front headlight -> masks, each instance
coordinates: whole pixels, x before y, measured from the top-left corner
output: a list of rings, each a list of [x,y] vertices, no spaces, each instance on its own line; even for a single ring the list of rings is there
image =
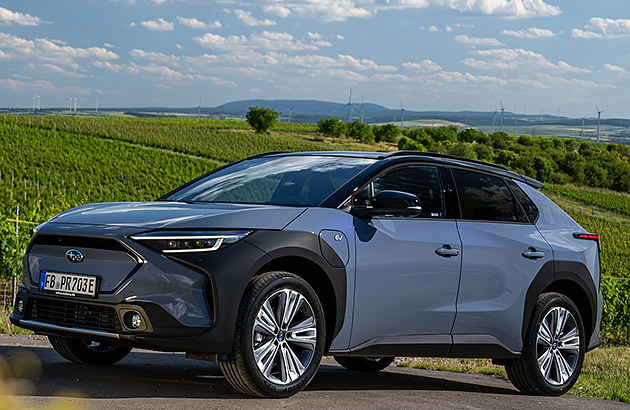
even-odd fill
[[[32,234],[34,235],[35,234],[39,232],[39,230],[48,222],[45,222],[33,228]]]
[[[131,239],[141,242],[154,249],[166,254],[198,252],[208,252],[222,249],[240,240],[252,232],[243,230],[241,231],[159,231],[140,234],[131,236]]]

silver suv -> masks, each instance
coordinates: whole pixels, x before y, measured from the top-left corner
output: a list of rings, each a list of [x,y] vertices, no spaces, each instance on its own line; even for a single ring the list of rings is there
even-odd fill
[[[24,276],[11,321],[15,324],[48,336],[53,347],[65,358],[78,363],[111,364],[123,359],[133,347],[184,352],[191,358],[216,360],[232,387],[247,395],[287,397],[306,387],[318,369],[323,354],[333,355],[341,365],[351,370],[378,371],[388,366],[395,356],[426,356],[489,358],[505,366],[514,386],[526,394],[559,395],[570,389],[579,375],[586,350],[597,347],[602,302],[600,289],[599,236],[586,231],[539,191],[542,183],[493,165],[437,154],[417,152],[374,153],[352,152],[261,154],[207,173],[154,202],[91,204],[66,211],[39,227],[27,251]]]

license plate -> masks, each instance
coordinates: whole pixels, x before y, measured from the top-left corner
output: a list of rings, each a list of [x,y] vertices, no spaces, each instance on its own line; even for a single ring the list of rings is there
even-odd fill
[[[78,296],[76,295],[95,297],[97,289],[97,277],[93,276],[46,271],[42,271],[40,275],[39,289],[43,291],[52,292],[58,295],[65,296]]]

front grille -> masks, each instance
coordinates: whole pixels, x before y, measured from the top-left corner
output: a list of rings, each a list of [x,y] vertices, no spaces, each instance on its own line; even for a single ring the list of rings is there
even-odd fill
[[[30,316],[30,319],[62,326],[76,327],[114,332],[118,332],[122,331],[115,308],[87,304],[48,299],[33,299],[33,303]]]

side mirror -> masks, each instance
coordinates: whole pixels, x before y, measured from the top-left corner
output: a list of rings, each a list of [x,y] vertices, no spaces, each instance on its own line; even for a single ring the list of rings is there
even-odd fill
[[[392,190],[384,190],[375,195],[372,200],[373,206],[369,207],[360,206],[352,208],[351,214],[361,218],[369,217],[375,215],[410,216],[419,216],[421,212],[420,200],[417,195],[405,192]]]

